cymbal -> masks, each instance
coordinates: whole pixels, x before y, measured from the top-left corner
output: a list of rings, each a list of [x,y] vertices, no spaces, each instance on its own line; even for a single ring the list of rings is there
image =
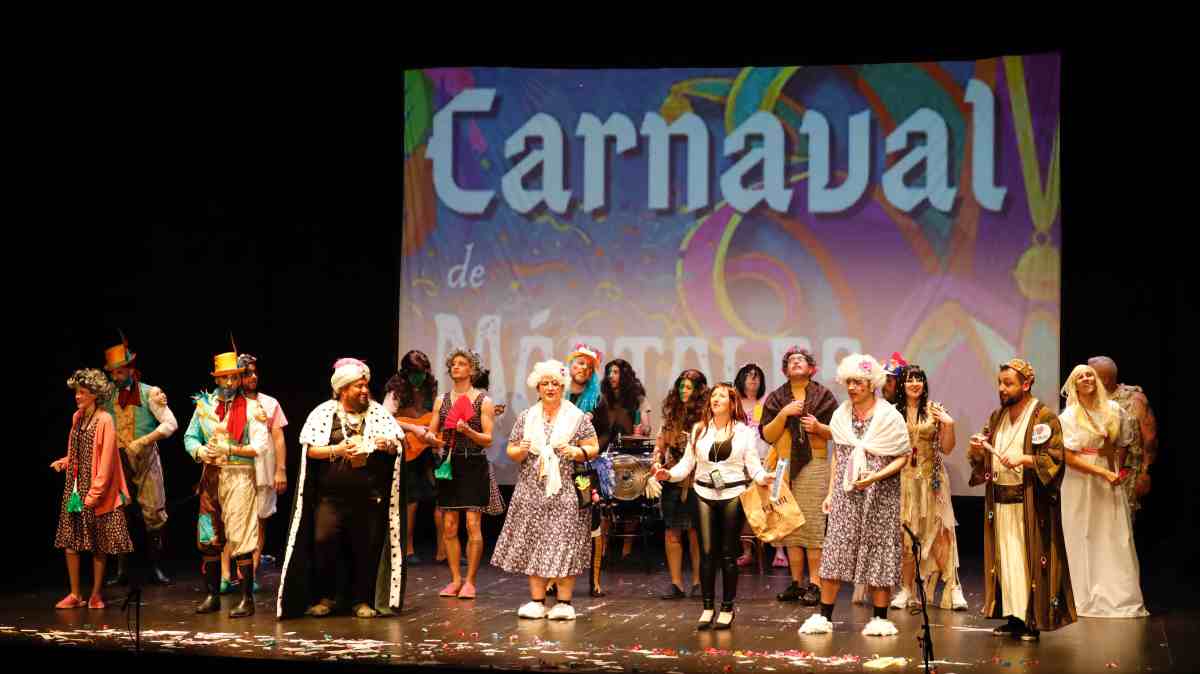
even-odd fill
[[[642,496],[651,473],[652,460],[647,457],[641,457],[629,455],[619,455],[612,458],[614,476],[613,485],[613,497],[618,500],[629,501],[638,499]]]

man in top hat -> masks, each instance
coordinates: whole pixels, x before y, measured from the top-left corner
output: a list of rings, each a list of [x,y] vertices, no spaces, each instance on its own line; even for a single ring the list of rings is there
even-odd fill
[[[221,571],[220,562],[222,550],[228,545],[231,558],[238,565],[242,578],[242,602],[228,614],[232,618],[254,615],[254,577],[253,558],[258,542],[258,515],[255,458],[267,454],[271,441],[267,413],[259,402],[242,395],[241,376],[245,369],[239,366],[236,352],[226,352],[214,357],[213,376],[217,386],[213,393],[200,392],[193,397],[196,407],[184,437],[184,447],[195,461],[204,464],[200,485],[200,513],[198,525],[198,546],[204,558],[203,567],[208,595],[195,612],[208,613],[220,610]]]
[[[117,447],[131,494],[127,517],[130,522],[138,521],[138,513],[146,531],[145,551],[150,567],[150,581],[167,585],[172,581],[163,571],[160,564],[165,545],[167,514],[163,473],[158,450],[158,442],[171,436],[179,427],[162,390],[141,381],[141,373],[133,365],[136,358],[122,335],[122,343],[105,350],[105,367],[116,384],[118,395],[108,397],[104,407],[114,420]],[[126,555],[119,555],[116,575],[107,581],[106,585],[124,584],[128,579]]]
[[[1066,468],[1062,429],[1058,416],[1029,393],[1036,377],[1033,366],[1021,359],[1014,358],[1000,365],[997,381],[1000,407],[992,413],[981,432],[971,437],[968,455],[972,470],[969,485],[985,484],[984,557],[985,592],[982,613],[986,618],[1007,618],[1007,623],[996,628],[993,634],[1037,642],[1040,631],[1057,629],[1076,621],[1076,611],[1064,542],[1059,494]]]
[[[258,360],[253,354],[243,353],[238,355],[237,366],[244,369],[241,376],[241,392],[247,399],[257,401],[265,412],[271,440],[265,453],[258,456],[256,462],[257,501],[259,524],[258,543],[254,555],[254,569],[256,577],[261,564],[262,555],[265,544],[266,521],[277,512],[277,495],[285,492],[287,487],[286,450],[283,428],[289,423],[277,399],[259,391],[259,379]],[[221,558],[222,580],[221,584],[222,594],[235,592],[236,581],[232,577],[230,552],[227,546]]]
[[[589,417],[596,432],[600,451],[607,449],[610,437],[611,423],[607,405],[601,391],[601,373],[603,365],[603,356],[599,349],[583,343],[578,343],[566,359],[572,377],[567,392],[567,399]],[[600,508],[592,508],[592,521],[593,561],[589,581],[591,597],[601,597],[606,595],[600,584],[601,560],[603,555],[605,538],[602,534]]]

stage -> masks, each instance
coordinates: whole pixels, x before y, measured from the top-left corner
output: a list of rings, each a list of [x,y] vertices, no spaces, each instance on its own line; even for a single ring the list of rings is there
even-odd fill
[[[348,615],[276,621],[274,615],[278,568],[265,569],[254,618],[231,620],[226,616],[237,595],[224,596],[222,613],[199,616],[192,611],[201,598],[199,573],[182,571],[173,587],[146,587],[143,600],[141,662],[131,660],[134,645],[119,603],[124,592],[107,592],[108,609],[54,610],[53,605],[65,592],[64,586],[44,586],[6,596],[0,607],[0,649],[23,649],[44,664],[76,662],[86,654],[93,663],[156,669],[208,662],[223,669],[277,669],[281,663],[299,663],[417,667],[652,672],[872,671],[887,658],[907,658],[881,671],[919,671],[921,617],[897,609],[888,612],[901,631],[897,637],[864,637],[859,633],[870,617],[870,608],[849,604],[850,588],[842,587],[832,635],[800,636],[797,628],[816,609],[776,601],[774,595],[788,584],[786,569],[768,568],[761,577],[753,566],[741,576],[735,623],[730,631],[696,631],[692,625],[701,610],[699,599],[659,601],[668,577],[657,559],[652,573],[642,572],[636,553],[606,575],[608,597],[588,598],[584,578],[578,583],[583,592],[575,600],[576,621],[518,620],[516,610],[527,598],[527,581],[486,566],[480,571],[478,600],[441,599],[436,592],[448,580],[444,564],[413,566],[404,611],[396,618],[359,619]],[[1180,654],[1196,648],[1196,613],[1159,613],[1144,619],[1110,620],[1084,619],[1033,644],[991,636],[998,621],[980,619],[977,613],[981,598],[978,561],[964,559],[964,587],[971,609],[957,612],[929,609],[938,672],[1121,672],[1178,670],[1194,656]]]

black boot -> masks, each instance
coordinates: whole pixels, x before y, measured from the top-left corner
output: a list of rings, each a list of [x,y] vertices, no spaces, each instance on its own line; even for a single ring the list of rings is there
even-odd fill
[[[254,578],[252,558],[243,561],[238,564],[243,575],[242,586],[242,601],[230,611],[229,618],[235,618],[253,616],[255,612],[254,593]]]
[[[799,584],[799,583],[793,580],[787,588],[782,592],[777,594],[777,600],[790,602],[793,601],[799,601],[802,597],[804,590]]]
[[[128,554],[117,554],[117,563],[115,566],[115,574],[105,579],[104,584],[107,587],[112,587],[118,585],[128,585],[127,560]],[[114,568],[111,564],[109,568]]]
[[[165,547],[165,532],[161,530],[147,533],[147,555],[150,565],[149,579],[151,583],[159,585],[169,585],[173,584],[173,580],[162,571],[160,563]]]
[[[204,563],[204,571],[205,583],[208,594],[201,604],[196,609],[196,613],[200,614],[211,613],[219,611],[221,607],[220,594],[221,571],[219,558],[218,560],[208,561]]]

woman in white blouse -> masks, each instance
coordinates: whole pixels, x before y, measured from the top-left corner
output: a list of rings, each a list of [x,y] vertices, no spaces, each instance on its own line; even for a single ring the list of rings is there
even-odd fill
[[[737,390],[731,383],[720,383],[710,390],[708,403],[699,422],[691,430],[688,449],[681,460],[670,470],[655,465],[655,477],[661,481],[680,482],[695,470],[693,488],[698,504],[695,528],[699,531],[701,586],[704,610],[697,624],[697,629],[728,629],[733,621],[738,574],[737,557],[740,550],[740,534],[744,520],[739,497],[749,483],[749,477],[759,484],[768,485],[775,479],[762,468],[757,448],[757,434],[747,424]],[[721,610],[714,623],[715,579],[718,562],[721,568],[723,596]]]

